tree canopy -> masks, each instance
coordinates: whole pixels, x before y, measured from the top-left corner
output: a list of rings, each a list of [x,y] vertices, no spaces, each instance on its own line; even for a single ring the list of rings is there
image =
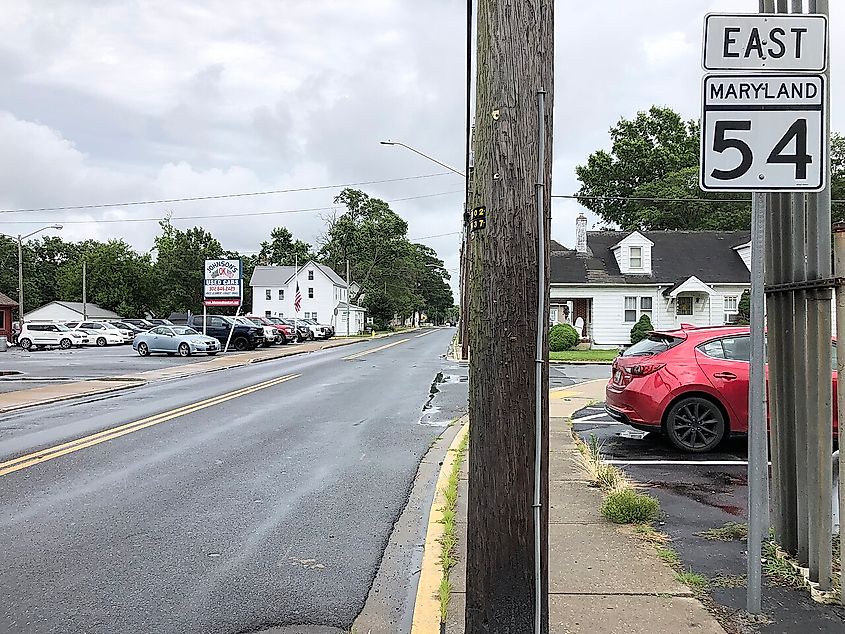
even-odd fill
[[[251,307],[252,295],[249,281],[256,265],[293,265],[296,260],[303,264],[310,259],[330,265],[344,278],[346,259],[350,262],[352,277],[361,287],[351,301],[363,303],[378,323],[385,326],[394,316],[409,317],[416,311],[426,312],[431,320],[448,320],[454,300],[443,261],[427,246],[410,242],[407,237],[407,223],[384,202],[359,190],[345,189],[335,201],[346,206],[346,212],[328,221],[325,238],[318,253],[308,242],[298,239],[285,227],[274,227],[255,255],[225,249],[219,239],[203,227],[177,228],[167,219],[160,222],[160,230],[149,253],[140,253],[123,240],[68,242],[57,236],[40,236],[23,244],[25,307],[26,312],[54,300],[82,301],[82,264],[87,266],[87,300],[125,316],[153,315],[167,317],[173,312],[201,312],[205,260],[222,257],[241,259],[244,273],[244,304]],[[17,298],[17,241],[0,235],[0,292]]]
[[[699,156],[699,124],[695,121],[684,121],[680,115],[669,108],[652,106],[647,112],[639,112],[633,120],[622,118],[610,131],[611,151],[598,150],[590,155],[585,164],[576,167],[576,173],[581,185],[576,194],[580,203],[595,213],[609,226],[629,230],[737,230],[750,228],[751,203],[749,194],[704,192],[698,186]],[[845,198],[845,138],[838,134],[831,136],[832,196],[835,201]],[[845,220],[845,204],[833,202],[833,220]]]

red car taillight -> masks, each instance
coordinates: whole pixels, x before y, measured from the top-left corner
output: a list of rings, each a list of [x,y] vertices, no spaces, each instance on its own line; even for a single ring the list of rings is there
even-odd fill
[[[634,366],[630,368],[630,373],[635,376],[645,376],[653,373],[665,367],[665,363],[654,363],[650,364],[642,364]]]

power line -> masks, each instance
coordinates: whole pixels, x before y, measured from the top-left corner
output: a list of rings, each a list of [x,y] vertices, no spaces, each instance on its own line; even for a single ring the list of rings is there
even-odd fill
[[[234,213],[230,212],[215,214],[204,214],[184,216],[169,216],[171,220],[183,220],[229,218],[265,216],[335,210],[336,206],[306,208],[272,211]],[[158,222],[169,217],[167,216],[158,216],[156,217],[113,219],[67,220],[61,220],[62,225],[83,224],[135,223],[140,222]],[[463,189],[394,199],[383,201],[390,203],[464,193]],[[0,221],[0,224],[42,224],[44,220],[31,220],[29,221]]]
[[[575,195],[552,195],[551,198],[582,200],[616,201],[653,202],[701,202],[719,204],[742,203],[752,203],[751,198],[724,199],[692,198],[647,197],[606,196],[590,196],[573,194]],[[833,203],[844,203],[845,199],[832,200]]]
[[[90,209],[159,204],[164,204],[256,196],[323,190],[375,184],[379,184],[424,179],[450,175],[450,171],[437,173],[398,178],[366,181],[350,183],[263,191],[234,193],[230,194],[210,195],[153,200],[112,203],[92,204],[37,208],[0,210],[0,213],[12,213],[58,211]]]

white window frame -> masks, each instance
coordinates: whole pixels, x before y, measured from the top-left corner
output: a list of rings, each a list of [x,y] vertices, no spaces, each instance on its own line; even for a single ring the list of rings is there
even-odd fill
[[[653,321],[654,299],[652,296],[639,296],[639,317],[642,317],[642,315],[648,315],[649,319]],[[648,300],[649,304],[649,308],[644,308],[643,304],[644,300]]]
[[[643,247],[639,246],[633,246],[629,248],[629,266],[631,269],[635,269],[639,270],[644,268],[643,265]],[[635,265],[634,262],[635,258],[634,253],[635,251],[639,252],[635,259],[639,260],[639,263]]]
[[[308,279],[309,281],[313,281],[314,279],[314,272],[313,270],[309,270],[308,273]]]
[[[265,299],[268,301],[272,300],[272,290],[268,288],[269,289],[265,289]]]
[[[278,300],[283,301],[284,299],[285,292],[284,289],[278,289]]]
[[[724,298],[724,312],[728,314],[737,314],[738,312],[739,297],[736,295],[725,295]],[[728,300],[732,300],[733,306],[731,309],[728,305]]]
[[[307,296],[309,299],[313,299],[314,297],[314,288],[312,287],[308,287],[307,292]]]
[[[639,300],[637,296],[625,296],[623,300],[623,319],[624,323],[635,323],[638,319],[638,310]],[[634,319],[628,319],[628,312],[634,312]],[[629,308],[629,304],[633,304],[633,308]],[[632,303],[628,301],[632,299]]]

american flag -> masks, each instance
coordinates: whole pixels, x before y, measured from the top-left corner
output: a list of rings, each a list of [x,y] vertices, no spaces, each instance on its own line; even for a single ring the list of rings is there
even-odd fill
[[[301,308],[301,304],[302,298],[299,286],[297,281],[294,303],[295,312],[299,312]]]

